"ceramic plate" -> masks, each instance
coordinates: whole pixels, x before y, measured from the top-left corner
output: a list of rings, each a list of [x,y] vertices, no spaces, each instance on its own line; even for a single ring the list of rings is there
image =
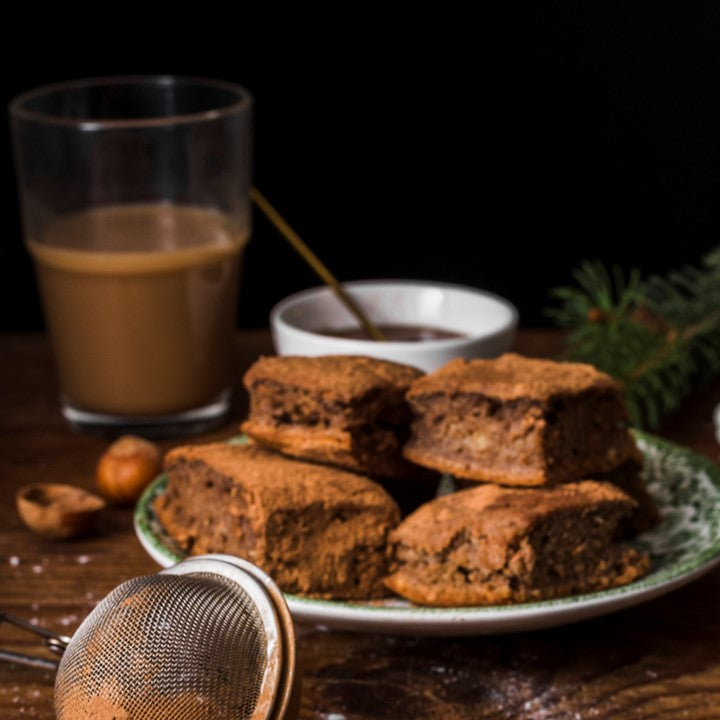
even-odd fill
[[[720,467],[689,451],[647,434],[637,433],[637,440],[645,459],[645,472],[648,488],[660,508],[663,518],[661,526],[636,538],[635,545],[649,552],[652,559],[651,573],[629,585],[600,592],[534,603],[476,608],[422,608],[398,599],[363,603],[314,600],[292,595],[285,595],[295,621],[339,629],[406,634],[468,635],[512,632],[551,627],[597,616],[637,604],[666,593],[691,581],[720,563]],[[166,476],[159,476],[138,501],[134,517],[136,533],[145,550],[164,568],[184,558],[151,511],[153,499],[165,491]]]

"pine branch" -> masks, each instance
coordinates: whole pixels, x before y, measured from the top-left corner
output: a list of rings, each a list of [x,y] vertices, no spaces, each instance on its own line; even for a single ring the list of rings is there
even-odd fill
[[[633,424],[654,427],[664,415],[674,410],[691,391],[720,373],[720,245],[704,258],[701,268],[686,266],[663,277],[653,276],[643,282],[639,271],[634,270],[626,277],[618,267],[607,268],[598,261],[586,261],[572,274],[578,287],[562,287],[551,290],[551,296],[560,301],[560,306],[547,311],[559,326],[568,329],[565,359],[590,363],[613,376],[622,384]]]

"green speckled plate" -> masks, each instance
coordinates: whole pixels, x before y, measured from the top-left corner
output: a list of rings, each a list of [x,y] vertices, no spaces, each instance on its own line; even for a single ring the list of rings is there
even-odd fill
[[[295,620],[338,629],[409,634],[465,635],[513,632],[555,626],[601,615],[655,598],[691,581],[720,563],[720,467],[690,451],[649,435],[637,433],[638,444],[644,455],[647,484],[661,511],[663,520],[660,526],[638,538],[635,545],[650,552],[652,560],[651,573],[629,585],[600,592],[548,601],[507,606],[442,608],[422,608],[398,599],[364,603],[315,600],[286,594],[287,601]],[[164,531],[152,512],[152,501],[165,490],[166,478],[160,475],[139,500],[134,516],[136,533],[145,550],[164,568],[181,560],[183,555]]]

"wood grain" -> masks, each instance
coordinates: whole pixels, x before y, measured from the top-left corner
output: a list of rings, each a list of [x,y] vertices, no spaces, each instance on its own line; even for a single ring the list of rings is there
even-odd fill
[[[418,638],[325,631],[310,627],[298,627],[298,649],[302,687],[300,717],[304,720],[469,719],[572,720],[600,718],[676,720],[720,719],[720,570],[715,570],[689,585],[657,600],[605,617],[552,630],[501,636],[458,638]],[[5,499],[0,510],[0,608],[62,633],[71,634],[96,604],[121,581],[159,569],[140,546],[133,532],[131,510],[112,508],[105,514],[101,535],[65,542],[42,540],[25,529],[14,510],[14,492],[22,484],[37,480],[68,482],[92,489],[94,466],[107,440],[74,433],[63,423],[56,401],[52,364],[46,339],[36,335],[12,335],[0,337],[0,481]],[[53,719],[53,673],[6,663],[0,665],[0,719]],[[718,462],[719,449],[713,438],[711,411],[720,398],[720,383],[691,398],[657,432]],[[240,332],[236,346],[238,377],[260,353],[272,350],[267,331]],[[545,330],[521,333],[517,349],[532,355],[553,355],[559,347],[559,335]],[[0,648],[45,654],[35,637],[6,625],[0,625]],[[219,439],[235,434],[246,409],[245,394],[239,390],[230,420],[215,432],[192,440]],[[165,448],[179,443],[179,439],[164,441]]]

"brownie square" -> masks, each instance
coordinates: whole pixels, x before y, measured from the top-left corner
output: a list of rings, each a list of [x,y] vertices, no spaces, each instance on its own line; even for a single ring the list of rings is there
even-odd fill
[[[509,353],[495,359],[455,360],[433,373],[413,381],[407,394],[414,416],[410,437],[403,450],[404,456],[413,462],[466,479],[512,485],[532,486],[555,482],[571,481],[614,469],[636,452],[620,387],[612,378],[589,365],[527,358]]]
[[[386,570],[386,537],[399,520],[399,510],[392,498],[376,483],[365,477],[337,469],[290,459],[253,445],[242,446],[223,443],[177,447],[166,454],[165,463],[168,480],[165,492],[156,499],[153,506],[159,521],[180,548],[189,554],[228,553],[245,558],[270,574],[283,591],[325,598],[358,599],[382,596],[387,593],[381,582]]]
[[[389,589],[415,603],[436,606],[490,605],[527,602],[600,590],[628,583],[645,573],[650,565],[646,554],[615,542],[619,525],[634,507],[634,501],[619,489],[607,483],[583,481],[542,488],[510,488],[486,484],[444,496],[424,505],[400,523],[390,535],[391,567],[385,582]]]
[[[401,447],[407,437],[411,413],[404,396],[412,381],[420,377],[422,372],[409,366],[373,358],[356,356],[329,356],[311,357],[261,357],[245,374],[244,383],[250,398],[250,413],[240,429],[255,440],[294,457],[327,463],[374,476],[393,478],[429,478],[427,471],[411,464],[401,455]]]

